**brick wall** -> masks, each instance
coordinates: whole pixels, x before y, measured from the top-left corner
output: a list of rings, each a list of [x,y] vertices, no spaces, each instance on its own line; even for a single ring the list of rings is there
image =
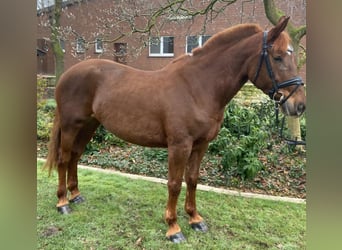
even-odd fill
[[[224,29],[240,23],[255,22],[259,23],[263,28],[268,29],[273,26],[268,21],[265,15],[262,0],[247,0],[243,1],[238,1],[228,7],[214,19],[208,22],[205,27],[205,32],[202,32],[204,20],[203,16],[197,17],[193,20],[180,20],[167,23],[159,30],[159,35],[163,36],[167,35],[174,36],[174,57],[169,58],[161,57],[149,57],[149,52],[148,47],[141,46],[147,43],[148,37],[146,34],[136,34],[116,41],[116,43],[127,43],[127,56],[125,60],[127,64],[140,69],[149,70],[153,70],[158,69],[165,65],[175,58],[185,53],[186,39],[186,35],[197,35],[201,34],[212,35]],[[104,53],[96,53],[94,41],[96,37],[106,34],[103,38],[109,41],[120,34],[109,26],[125,16],[125,12],[133,12],[129,10],[134,2],[139,12],[139,4],[141,1],[123,1],[123,4],[127,4],[120,13],[116,4],[121,1],[101,0],[88,0],[81,3],[75,3],[65,7],[62,14],[61,23],[64,31],[65,57],[65,69],[82,60],[90,58],[103,58],[113,60],[115,59],[115,47],[114,42],[110,43],[104,43]],[[296,26],[305,25],[306,15],[305,8],[306,10],[305,1],[301,0],[276,0],[276,5],[283,10],[286,14],[291,16],[291,20]],[[38,27],[37,38],[49,37],[50,31],[47,23],[49,12],[37,17],[38,21]],[[83,36],[86,41],[90,41],[84,53],[76,53],[76,40],[77,36]],[[300,73],[304,80],[306,79],[306,67],[304,66]],[[141,20],[137,20],[137,26],[144,27],[144,20],[142,17]],[[206,4],[207,0],[193,1],[199,4]],[[127,23],[122,25],[122,32],[127,31]],[[306,38],[301,42],[306,46]],[[147,5],[146,1],[143,1],[145,9]]]

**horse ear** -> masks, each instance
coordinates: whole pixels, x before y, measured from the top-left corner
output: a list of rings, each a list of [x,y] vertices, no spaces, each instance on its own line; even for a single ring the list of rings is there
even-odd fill
[[[291,17],[282,16],[279,20],[276,26],[275,26],[269,31],[268,36],[267,43],[269,44],[274,42],[280,34],[283,30],[284,31],[287,25],[290,18]]]

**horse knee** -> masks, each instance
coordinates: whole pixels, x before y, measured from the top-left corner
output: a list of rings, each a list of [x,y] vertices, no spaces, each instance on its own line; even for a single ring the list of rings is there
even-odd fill
[[[198,176],[193,175],[189,175],[187,176],[186,176],[185,180],[188,188],[195,189],[196,189],[197,186]]]
[[[187,178],[186,182],[188,187],[195,188],[196,188],[197,184],[197,177],[191,177]]]
[[[181,189],[181,180],[179,181],[171,181],[169,180],[167,184],[168,186],[169,193],[176,195],[178,195],[180,193]]]

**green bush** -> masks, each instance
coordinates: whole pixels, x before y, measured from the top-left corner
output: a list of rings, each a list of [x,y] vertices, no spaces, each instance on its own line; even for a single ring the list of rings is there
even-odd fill
[[[145,147],[143,151],[143,154],[146,160],[149,161],[156,160],[162,163],[167,162],[168,158],[168,152],[166,149],[154,148],[149,148]]]
[[[222,166],[222,170],[232,175],[238,175],[245,179],[253,178],[262,167],[263,166],[258,157],[259,153],[268,146],[271,136],[270,129],[273,119],[270,114],[273,114],[272,109],[272,103],[265,103],[253,104],[248,107],[237,103],[236,101],[232,100],[226,108],[223,124],[218,136],[217,139],[210,143],[209,148],[210,153],[222,156],[221,164]]]
[[[44,98],[46,90],[47,84],[47,83],[46,79],[40,78],[38,78],[37,81],[37,139],[43,140],[47,140],[49,139],[50,131],[52,127],[53,124],[54,112],[56,105],[55,101],[52,99],[46,99]]]
[[[97,129],[94,135],[91,140],[87,145],[85,150],[85,154],[92,154],[99,151],[99,149],[105,146],[115,145],[121,147],[123,147],[127,145],[127,143],[114,135],[105,129],[103,125],[100,125]]]
[[[48,140],[50,135],[50,132],[52,128],[54,116],[54,111],[50,110],[48,112],[45,110],[45,106],[39,106],[41,107],[37,109],[37,139],[44,140]]]
[[[281,119],[278,129],[276,125],[274,102],[270,100],[263,102],[255,103],[248,106],[244,106],[233,99],[226,108],[223,124],[216,140],[210,143],[209,148],[210,153],[222,156],[221,160],[222,170],[225,171],[225,176],[239,176],[245,179],[251,179],[263,168],[263,164],[259,160],[260,153],[265,151],[266,149],[270,150],[276,144],[280,144],[279,131],[281,124]],[[305,141],[306,131],[305,114],[300,119],[302,138]],[[284,135],[289,134],[285,124],[284,131]],[[285,147],[284,150],[289,151],[289,147]],[[283,118],[280,113],[278,118]]]
[[[46,93],[47,82],[46,80],[42,78],[38,78],[37,81],[37,107],[38,109],[45,105],[46,100],[44,99],[45,91]]]
[[[301,116],[300,121],[301,134],[302,140],[305,140],[306,136],[306,118],[305,113]]]

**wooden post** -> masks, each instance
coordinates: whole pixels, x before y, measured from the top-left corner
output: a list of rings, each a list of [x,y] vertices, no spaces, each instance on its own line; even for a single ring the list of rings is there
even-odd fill
[[[302,140],[301,135],[300,123],[300,119],[295,117],[287,117],[287,125],[290,131],[291,137],[290,139],[295,140]],[[297,145],[297,149],[300,151],[304,151],[304,149],[303,145]]]

